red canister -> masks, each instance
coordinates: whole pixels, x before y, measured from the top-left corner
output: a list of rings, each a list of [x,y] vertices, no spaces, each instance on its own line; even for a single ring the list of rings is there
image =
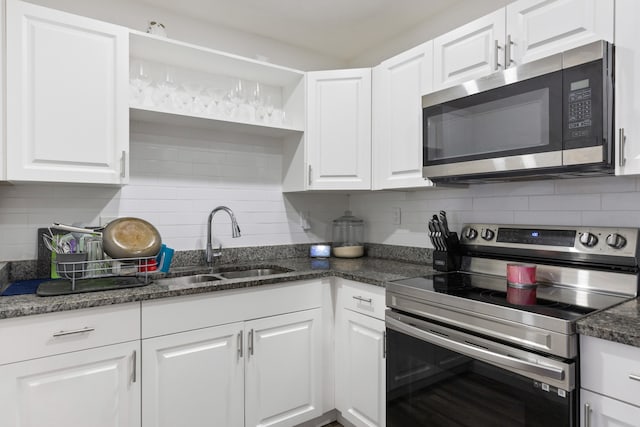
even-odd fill
[[[536,266],[528,264],[513,264],[509,263],[511,264],[507,264],[507,283],[523,284],[527,284],[531,285],[536,283]]]
[[[536,269],[536,265],[520,264],[507,264],[507,301],[512,304],[521,305],[531,305],[536,304],[537,298]]]

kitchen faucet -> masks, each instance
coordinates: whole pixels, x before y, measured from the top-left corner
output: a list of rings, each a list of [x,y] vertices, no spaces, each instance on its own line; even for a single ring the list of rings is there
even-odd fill
[[[219,246],[218,250],[214,252],[212,245],[212,224],[214,215],[219,211],[224,211],[231,217],[232,237],[237,238],[241,236],[241,233],[234,214],[232,210],[225,206],[218,206],[210,212],[208,217],[207,228],[207,237],[206,256],[207,264],[213,264],[214,259],[221,257],[222,253],[222,245]]]

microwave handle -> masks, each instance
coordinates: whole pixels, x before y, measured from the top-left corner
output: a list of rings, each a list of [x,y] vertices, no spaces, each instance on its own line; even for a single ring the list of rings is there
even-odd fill
[[[619,128],[619,141],[618,139],[619,147],[619,166],[621,167],[625,166],[626,162],[625,153],[626,137],[624,132],[624,128]]]
[[[500,45],[498,40],[495,40],[494,47],[494,70],[496,71],[502,68],[502,66],[499,61],[499,52],[501,49]]]

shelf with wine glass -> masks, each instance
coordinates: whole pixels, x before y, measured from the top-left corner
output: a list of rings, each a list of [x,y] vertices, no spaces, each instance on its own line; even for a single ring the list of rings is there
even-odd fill
[[[305,119],[304,112],[305,73],[300,71],[149,34],[130,31],[130,119],[139,121],[209,129],[215,129],[276,137],[286,137],[304,132]]]

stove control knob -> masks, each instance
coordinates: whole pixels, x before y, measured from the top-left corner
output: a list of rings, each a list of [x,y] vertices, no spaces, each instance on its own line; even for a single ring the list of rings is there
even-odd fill
[[[468,240],[473,240],[477,238],[478,234],[478,232],[474,229],[470,227],[467,227],[464,233],[464,237]]]
[[[582,244],[583,245],[590,248],[595,246],[598,242],[598,237],[593,234],[589,232],[586,232],[581,235],[579,239]]]
[[[495,233],[493,230],[486,228],[488,229],[483,229],[481,232],[481,236],[484,240],[489,241],[493,240],[494,236],[495,238]]]
[[[620,249],[624,247],[626,245],[627,241],[622,235],[615,233],[611,233],[613,234],[608,235],[606,239],[606,241],[607,245],[615,249]]]

